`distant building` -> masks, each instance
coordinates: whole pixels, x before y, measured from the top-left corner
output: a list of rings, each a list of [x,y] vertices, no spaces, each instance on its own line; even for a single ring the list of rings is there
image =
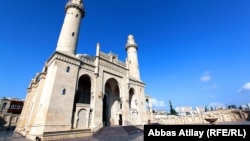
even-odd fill
[[[167,111],[165,110],[154,110],[154,115],[167,115]]]
[[[21,113],[24,102],[25,101],[15,98],[4,98],[0,99],[0,112],[4,113],[8,113],[19,114]]]
[[[14,130],[15,127],[17,123],[20,113],[21,113],[24,102],[25,101],[15,98],[4,98],[0,99],[0,131],[7,130]]]
[[[195,110],[196,108],[196,113],[199,114],[203,114],[205,111],[205,107],[196,107]]]
[[[188,113],[192,113],[193,110],[192,107],[186,107],[182,106],[184,107],[176,107],[175,110],[178,114]]]
[[[228,109],[236,109],[237,108],[236,105],[228,105]]]
[[[244,105],[240,105],[240,109],[243,110],[245,110],[249,109],[247,104],[242,104]]]

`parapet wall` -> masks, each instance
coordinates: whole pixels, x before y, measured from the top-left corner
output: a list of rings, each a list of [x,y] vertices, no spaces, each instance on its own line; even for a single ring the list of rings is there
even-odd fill
[[[216,118],[218,118],[216,122],[232,122],[240,120],[247,120],[245,119],[249,118],[249,111],[232,110],[228,109],[229,110],[223,110],[213,111],[207,112],[203,114],[199,114],[182,116],[168,115],[154,115],[154,122],[161,124],[167,125],[170,124],[208,124],[210,123],[205,120],[206,117],[212,116]]]

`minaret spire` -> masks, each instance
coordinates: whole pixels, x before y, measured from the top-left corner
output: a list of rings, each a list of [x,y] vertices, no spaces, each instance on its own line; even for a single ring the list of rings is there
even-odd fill
[[[138,48],[133,36],[133,35],[129,34],[131,35],[128,35],[127,43],[126,46],[127,56],[127,60],[129,72],[129,76],[135,79],[140,81],[140,77],[139,68],[138,61],[137,52]]]
[[[65,16],[63,25],[58,39],[56,51],[62,52],[67,54],[71,54],[75,55],[76,51],[79,34],[79,32],[81,20],[85,15],[85,12],[82,0],[69,0],[65,7],[66,14]]]

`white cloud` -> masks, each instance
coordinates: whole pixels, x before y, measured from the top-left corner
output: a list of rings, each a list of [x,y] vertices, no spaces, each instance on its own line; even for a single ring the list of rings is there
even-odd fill
[[[216,89],[218,87],[216,86],[218,85],[214,84],[211,86],[204,86],[203,89],[205,90],[209,90]]]
[[[156,98],[152,98],[151,100],[153,107],[158,108],[166,107],[166,103],[165,102],[161,100],[157,100]]]
[[[211,80],[211,77],[209,73],[210,73],[210,71],[206,71],[200,78],[200,81],[205,82],[207,82]]]
[[[239,89],[238,92],[238,93],[242,93],[245,92],[250,91],[250,82],[248,82],[242,86],[243,87]]]
[[[200,80],[203,82],[207,82],[211,80],[211,76],[207,74],[202,76],[201,76]]]
[[[246,83],[243,87],[244,90],[250,90],[250,82]]]

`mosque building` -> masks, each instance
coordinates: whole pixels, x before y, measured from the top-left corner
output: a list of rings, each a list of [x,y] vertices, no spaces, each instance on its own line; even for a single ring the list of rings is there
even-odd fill
[[[127,53],[126,62],[119,61],[117,54],[111,53],[105,53],[101,51],[99,42],[97,43],[95,56],[83,54],[76,54],[79,32],[81,21],[85,15],[84,5],[82,0],[69,0],[65,7],[65,16],[55,51],[47,60],[41,72],[37,74],[31,81],[28,87],[25,102],[15,131],[32,140],[37,138],[46,139],[52,139],[72,137],[80,137],[87,133],[91,134],[104,126],[144,125],[152,120],[152,114],[150,97],[145,94],[145,84],[140,78],[139,62],[137,53],[138,47],[133,36],[128,34],[127,42],[124,49]]]

